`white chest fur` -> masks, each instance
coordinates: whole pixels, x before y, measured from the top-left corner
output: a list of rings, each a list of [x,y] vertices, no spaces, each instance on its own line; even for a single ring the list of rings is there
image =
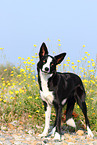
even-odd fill
[[[41,99],[46,102],[46,103],[51,105],[54,99],[54,96],[52,91],[49,91],[48,86],[48,79],[53,75],[51,74],[46,74],[40,71],[40,75],[41,81],[42,91],[40,91]]]

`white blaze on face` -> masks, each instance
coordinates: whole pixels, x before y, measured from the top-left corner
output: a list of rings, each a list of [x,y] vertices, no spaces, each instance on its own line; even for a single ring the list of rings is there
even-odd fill
[[[45,71],[45,68],[49,68],[48,72],[49,70],[50,72],[50,63],[52,62],[52,58],[49,56],[47,59],[47,61],[45,65],[44,63],[42,70]]]

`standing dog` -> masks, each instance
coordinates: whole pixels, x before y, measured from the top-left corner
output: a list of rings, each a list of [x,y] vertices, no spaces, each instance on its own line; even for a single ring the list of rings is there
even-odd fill
[[[85,100],[85,96],[86,96],[84,87],[80,77],[75,74],[71,73],[64,73],[56,72],[56,65],[62,62],[66,54],[67,53],[62,53],[54,57],[48,55],[48,50],[44,42],[41,46],[39,54],[39,61],[37,65],[38,77],[38,83],[39,83],[41,99],[43,100],[45,112],[45,127],[43,133],[39,135],[42,136],[46,136],[48,132],[50,121],[51,110],[51,106],[54,105],[56,113],[56,118],[53,129],[52,128],[51,134],[55,135],[54,138],[55,139],[59,139],[60,141],[61,129],[61,121],[62,109],[65,104],[67,104],[66,115],[66,121],[67,125],[69,125],[75,128],[76,126],[74,121],[72,117],[72,114],[74,107],[76,101],[79,106],[80,106],[85,117],[86,126],[87,126],[88,135],[93,137],[92,131],[90,129],[89,121],[87,115],[87,110]]]

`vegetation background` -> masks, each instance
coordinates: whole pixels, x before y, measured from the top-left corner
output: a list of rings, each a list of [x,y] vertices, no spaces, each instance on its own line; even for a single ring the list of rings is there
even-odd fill
[[[39,89],[37,81],[37,74],[36,67],[38,59],[38,52],[33,56],[27,57],[26,59],[21,57],[18,57],[19,62],[17,66],[15,66],[11,64],[6,61],[6,57],[4,54],[4,48],[0,48],[0,58],[4,63],[0,63],[0,124],[6,124],[15,120],[18,120],[23,123],[26,127],[30,126],[36,130],[36,132],[40,130],[37,130],[37,125],[40,126],[45,123],[44,122],[44,118],[45,116],[44,111],[44,107],[39,94]],[[69,58],[71,57],[67,57],[62,64],[57,65],[57,70],[60,71],[67,72],[65,71],[77,73],[80,77],[81,77],[84,84],[87,96],[86,98],[86,102],[88,110],[88,116],[90,121],[91,129],[97,131],[97,58],[96,56],[96,60],[92,59],[90,54],[89,53],[85,51],[85,45],[83,45],[82,50],[82,55],[79,59],[74,62]],[[80,114],[77,118],[73,118],[78,122],[80,119],[83,125],[84,120],[84,117],[78,105],[76,103],[74,111],[78,114]],[[55,117],[55,112],[53,107],[52,110],[51,119],[52,123]],[[61,43],[59,38],[58,40],[58,50],[60,53],[61,47]],[[34,45],[34,49],[36,49],[38,45]],[[52,52],[54,56],[57,53],[53,51]],[[63,113],[64,114],[64,113],[65,107],[64,106]]]

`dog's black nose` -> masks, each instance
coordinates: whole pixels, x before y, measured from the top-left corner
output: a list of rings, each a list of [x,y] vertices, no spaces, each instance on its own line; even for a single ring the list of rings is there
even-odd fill
[[[47,67],[46,66],[45,71],[48,71],[50,69]]]

